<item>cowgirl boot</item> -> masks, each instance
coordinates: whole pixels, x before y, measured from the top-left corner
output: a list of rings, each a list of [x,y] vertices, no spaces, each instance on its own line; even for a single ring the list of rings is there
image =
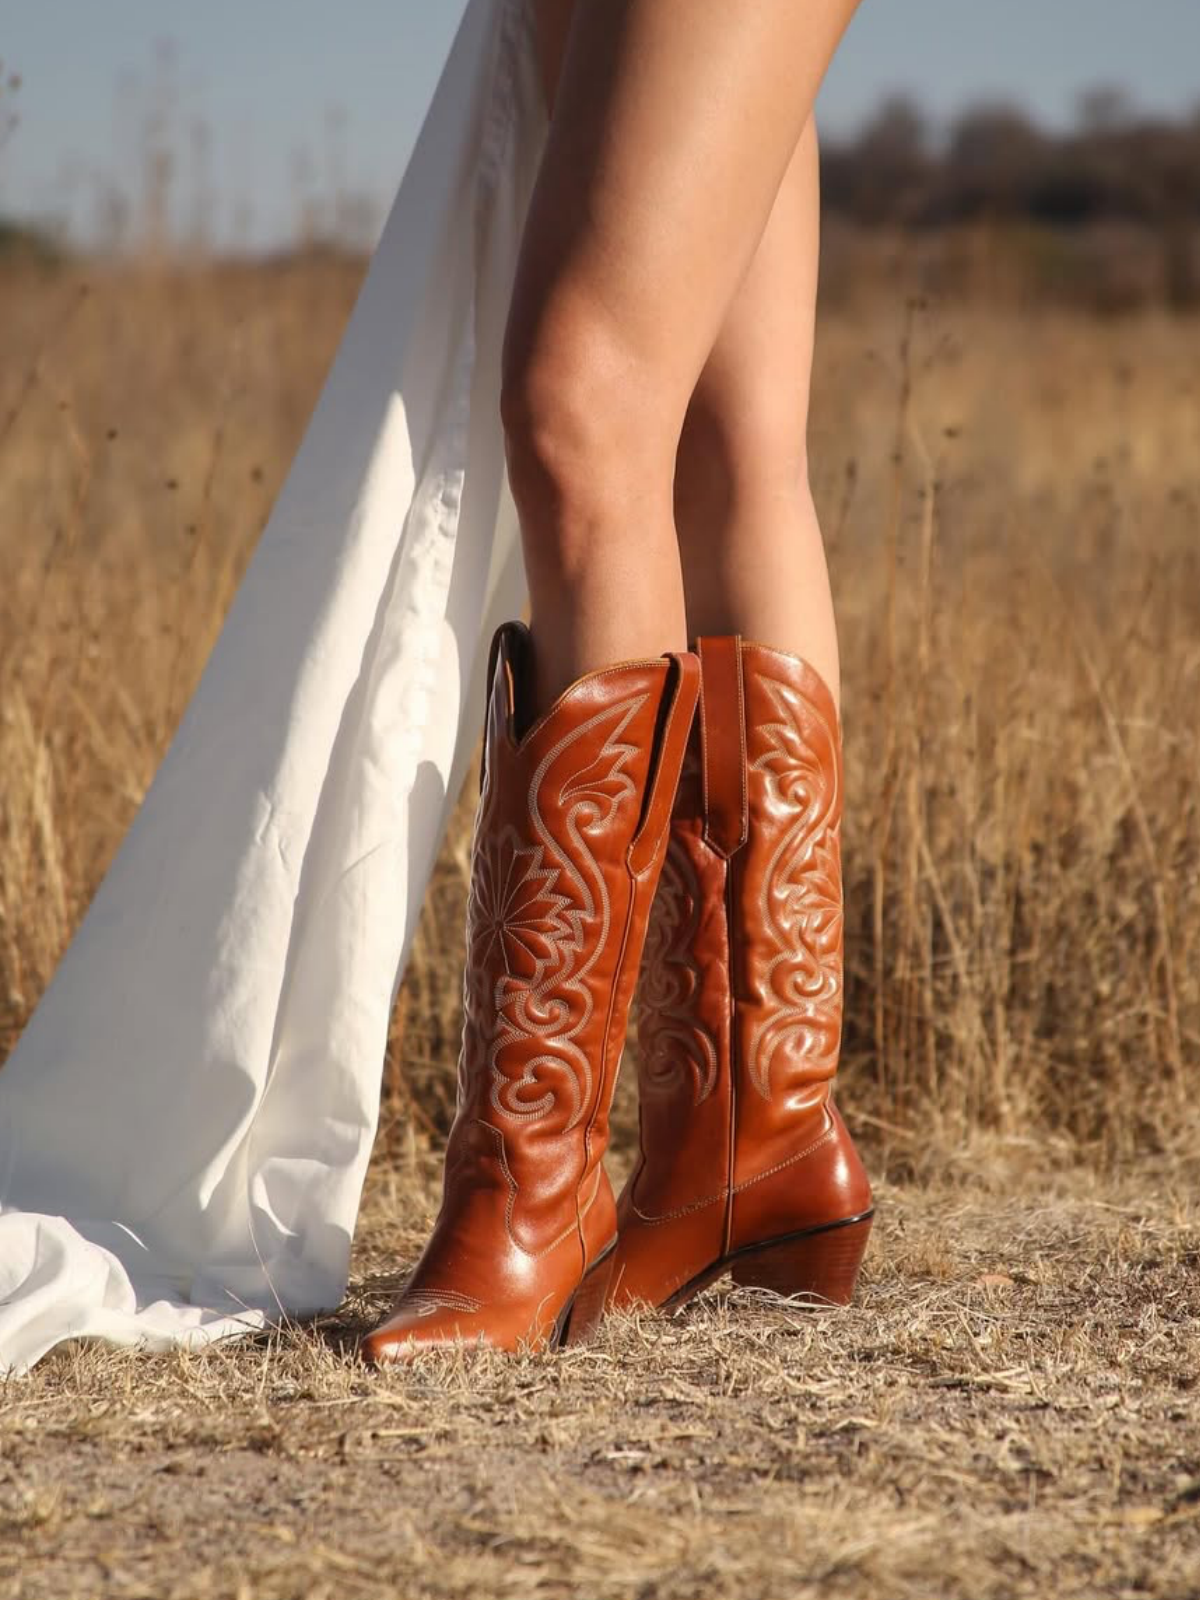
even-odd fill
[[[676,799],[668,849],[646,943],[639,989],[641,1161],[620,1197],[618,1247],[609,1303],[677,1307],[728,1270],[736,1282],[845,1304],[851,1297],[870,1228],[872,1200],[867,1176],[830,1094],[839,1055],[842,1010],[841,757],[838,717],[827,686],[813,669],[795,656],[733,637],[701,638],[701,710]]]
[[[675,790],[696,703],[700,668],[690,653],[620,664],[579,678],[540,719],[527,726],[532,643],[524,625],[510,622],[497,631],[491,650],[483,774],[473,842],[456,1115],[448,1141],[441,1208],[431,1237],[390,1317],[365,1339],[364,1355],[376,1363],[406,1358],[422,1348],[462,1341],[509,1350],[552,1348],[583,1336],[602,1311],[614,1260],[615,1202],[603,1166],[611,1098],[648,917],[664,855]]]

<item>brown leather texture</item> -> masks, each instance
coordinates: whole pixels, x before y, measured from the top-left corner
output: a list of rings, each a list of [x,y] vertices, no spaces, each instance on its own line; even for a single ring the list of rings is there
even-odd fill
[[[456,1113],[446,1152],[442,1205],[431,1237],[391,1316],[365,1340],[364,1355],[375,1362],[404,1358],[423,1347],[467,1340],[505,1349],[546,1347],[578,1333],[580,1301],[586,1298],[589,1322],[601,1311],[616,1229],[614,1198],[601,1161],[608,1142],[609,1109],[648,918],[668,840],[673,799],[698,695],[699,665],[690,653],[616,665],[581,677],[528,729],[523,718],[532,646],[523,624],[508,623],[493,641],[482,784],[473,840]]]
[[[620,1235],[609,1303],[663,1305],[763,1244],[860,1218],[872,1210],[870,1184],[830,1093],[839,1058],[843,999],[840,834],[843,800],[840,731],[835,704],[822,678],[801,658],[735,637],[701,638],[701,707],[678,787],[667,853],[647,935],[639,984],[641,1143],[639,1163],[618,1204]]]

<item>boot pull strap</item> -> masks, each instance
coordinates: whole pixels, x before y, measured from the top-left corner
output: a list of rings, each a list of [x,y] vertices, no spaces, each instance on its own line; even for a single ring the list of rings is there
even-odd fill
[[[519,698],[517,677],[528,677],[529,634],[525,623],[509,620],[496,628],[490,644],[485,680],[484,725],[479,777],[479,793],[483,793],[487,776],[487,752],[494,732],[498,735],[511,729]]]
[[[704,636],[697,643],[701,666],[700,721],[705,842],[722,857],[729,858],[745,844],[748,834],[747,761],[742,649],[740,635]]]
[[[668,684],[664,692],[668,702],[656,746],[655,759],[649,780],[649,792],[641,824],[629,847],[629,867],[634,876],[641,876],[659,857],[670,821],[681,769],[695,714],[700,686],[700,662],[691,652],[670,655]]]

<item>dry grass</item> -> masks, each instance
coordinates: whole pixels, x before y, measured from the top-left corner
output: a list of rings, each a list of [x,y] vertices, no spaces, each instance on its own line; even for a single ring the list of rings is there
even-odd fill
[[[1200,729],[1191,711],[1200,690],[1200,483],[1196,431],[1200,325],[1150,314],[1119,321],[898,304],[822,322],[812,437],[815,486],[829,536],[843,630],[849,805],[847,828],[850,999],[845,1057],[849,1108],[914,1164],[931,1139],[945,1149],[977,1128],[1061,1134],[1117,1161],[1193,1133],[1187,1082],[1200,1054]],[[71,276],[9,275],[0,366],[0,762],[7,800],[0,832],[0,1048],[15,1038],[140,798],[198,673],[301,430],[356,287],[357,269],[333,261],[263,269],[98,276],[85,293]],[[405,1049],[393,1048],[393,1110],[445,1125],[457,1018],[465,816],[448,849],[401,1011]]]
[[[883,1209],[860,1304],[842,1316],[715,1292],[684,1322],[612,1322],[598,1344],[554,1361],[429,1361],[410,1376],[369,1377],[351,1359],[355,1331],[383,1305],[427,1225],[452,1089],[461,937],[464,826],[449,840],[392,1029],[384,1120],[342,1316],[197,1358],[66,1349],[0,1392],[0,1596],[300,1595],[791,1596],[810,1592],[897,1595],[1193,1595],[1200,1580],[1200,1293],[1194,1088],[1200,1045],[1200,737],[1194,712],[1200,675],[1199,325],[1151,314],[1100,323],[1058,312],[883,304],[854,317],[834,307],[821,326],[811,450],[843,626],[848,778],[849,1005],[842,1101],[881,1178]],[[252,270],[96,273],[90,285],[12,267],[0,280],[0,1056],[18,1034],[143,792],[190,691],[300,433],[358,282],[355,266],[316,261]],[[628,1152],[632,1106],[628,1074],[617,1117],[617,1161]]]
[[[1121,1165],[1150,1150],[1191,1147],[1197,1129],[1193,1091],[1200,1054],[1200,726],[1191,710],[1200,694],[1200,379],[1200,325],[1152,315],[1107,324],[1034,310],[1021,317],[978,308],[894,305],[857,320],[826,316],[819,343],[811,450],[842,626],[848,801],[846,832],[848,1001],[843,1094],[851,1119],[909,1171],[921,1172],[979,1129],[1067,1142],[1101,1165]],[[450,1085],[443,1066],[457,1029],[456,995],[435,1007],[433,977],[458,948],[462,863],[449,856],[427,919],[424,969],[413,975],[399,1109],[415,1102],[445,1122]]]
[[[375,1169],[357,1243],[355,1290],[339,1318],[190,1357],[63,1348],[0,1397],[0,1597],[242,1597],[247,1600],[394,1593],[416,1600],[468,1595],[623,1600],[789,1600],[798,1595],[999,1596],[1192,1596],[1200,1569],[1200,1230],[1192,1173],[1156,1169],[1162,1207],[1147,1219],[1140,1189],[1098,1189],[1088,1176],[1040,1183],[1033,1204],[1007,1196],[1030,1171],[1010,1148],[977,1151],[991,1182],[882,1190],[881,1219],[857,1307],[833,1314],[751,1293],[708,1293],[685,1320],[610,1318],[598,1342],[551,1360],[428,1355],[405,1374],[369,1375],[353,1360],[353,1338],[384,1307],[396,1282],[397,1217],[410,1256],[433,1200],[434,1162]]]

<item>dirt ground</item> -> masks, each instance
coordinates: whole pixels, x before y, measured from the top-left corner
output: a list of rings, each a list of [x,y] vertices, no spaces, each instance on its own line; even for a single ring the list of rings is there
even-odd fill
[[[435,1195],[436,1160],[423,1154],[373,1170],[356,1247],[352,1292],[341,1315],[193,1355],[149,1356],[88,1346],[65,1347],[0,1390],[0,1598],[222,1596],[243,1600],[360,1595],[589,1597],[593,1600],[786,1600],[801,1595],[1190,1597],[1200,1593],[1200,1221],[1194,1173],[1174,1165],[1099,1189],[1094,1173],[1030,1171],[1028,1149],[965,1153],[934,1187],[881,1184],[879,1217],[857,1305],[836,1313],[729,1288],[708,1292],[684,1318],[610,1318],[595,1343],[550,1359],[427,1355],[413,1370],[375,1375],[356,1363],[355,1338],[385,1307],[426,1226]]]

